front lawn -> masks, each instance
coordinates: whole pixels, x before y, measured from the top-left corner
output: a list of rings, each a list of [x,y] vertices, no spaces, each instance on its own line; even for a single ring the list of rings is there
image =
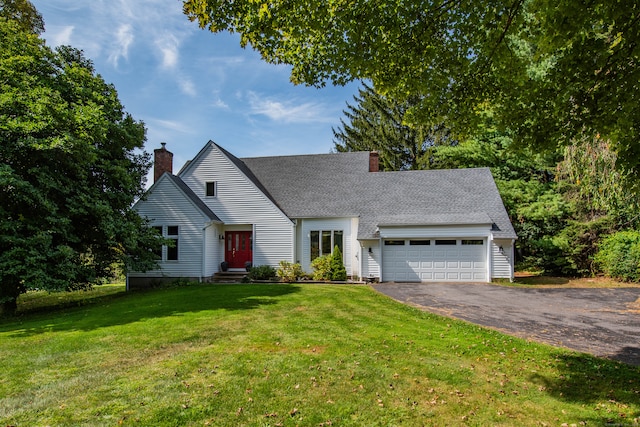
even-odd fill
[[[640,412],[640,369],[586,355],[529,342],[466,323],[425,313],[389,299],[364,286],[296,285],[266,284],[262,285],[199,285],[104,297],[91,304],[0,320],[0,425],[31,426],[127,425],[154,426],[378,426],[469,425],[639,425]]]

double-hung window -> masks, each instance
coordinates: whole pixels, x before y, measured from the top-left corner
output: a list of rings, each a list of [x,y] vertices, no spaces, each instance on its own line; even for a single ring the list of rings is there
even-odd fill
[[[173,245],[167,247],[167,260],[178,260],[179,250],[179,226],[167,226],[167,233],[166,237],[173,240]]]
[[[159,237],[172,240],[172,244],[160,246],[152,251],[157,255],[158,259],[166,261],[175,261],[179,259],[179,226],[153,226],[152,228],[156,230]]]
[[[323,255],[332,254],[335,247],[337,246],[344,255],[343,242],[343,230],[312,230],[310,233],[310,259],[311,261]]]

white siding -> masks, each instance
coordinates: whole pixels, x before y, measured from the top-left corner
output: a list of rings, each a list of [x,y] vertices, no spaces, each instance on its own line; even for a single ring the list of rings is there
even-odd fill
[[[378,240],[368,240],[360,242],[363,246],[362,251],[362,270],[363,268],[362,277],[365,280],[371,278],[376,278],[380,279],[381,251]],[[371,248],[371,252],[369,252],[369,248]]]
[[[294,229],[292,221],[275,205],[228,159],[213,144],[209,144],[205,149],[186,169],[180,176],[183,180],[211,209],[224,222],[225,226],[242,224],[253,226],[254,235],[253,260],[253,265],[262,265],[266,264],[277,267],[280,260],[293,261]],[[215,197],[207,197],[205,191],[207,182],[216,182],[216,188],[217,192]]]
[[[204,277],[210,277],[220,270],[220,264],[223,260],[224,241],[219,239],[219,237],[222,233],[220,225],[212,225],[205,230],[205,240],[204,244],[205,252],[204,261],[205,259]]]
[[[134,208],[140,215],[149,219],[151,226],[164,226],[166,231],[166,226],[178,226],[179,230],[178,243],[178,261],[161,261],[159,269],[144,273],[130,272],[129,277],[183,277],[200,278],[203,272],[202,255],[204,228],[210,221],[184,194],[167,176],[161,178],[151,190],[146,199],[138,202]],[[163,259],[166,259],[166,247],[163,252]]]
[[[505,239],[497,239],[492,242],[491,250],[492,268],[492,278],[504,278],[513,279],[514,268],[513,263],[513,241]],[[503,249],[501,254],[500,247]]]
[[[354,248],[358,248],[354,244],[355,240],[352,235],[352,218],[319,218],[317,219],[302,219],[298,221],[298,226],[301,230],[300,250],[302,267],[308,274],[312,272],[310,256],[310,231],[317,230],[341,230],[344,232],[343,237],[343,257],[347,274],[350,276],[358,273],[352,273],[358,268],[353,269],[355,257]]]

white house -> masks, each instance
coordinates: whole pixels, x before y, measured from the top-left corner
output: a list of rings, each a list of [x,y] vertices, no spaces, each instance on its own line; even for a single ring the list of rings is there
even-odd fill
[[[166,237],[175,239],[176,247],[163,247],[158,270],[128,273],[129,287],[145,286],[151,281],[185,278],[207,280],[220,270],[223,260],[230,270],[245,269],[246,264],[277,266],[281,260],[300,263],[305,271],[311,272],[310,262],[316,257],[331,252],[336,245],[341,249],[348,275],[355,279],[406,282],[448,281],[452,282],[489,281],[494,278],[513,278],[515,233],[493,179],[488,168],[389,172],[379,172],[377,152],[364,152],[248,158],[239,159],[210,140],[195,157],[176,175],[172,175],[172,154],[163,146],[155,151],[155,182],[143,199],[133,207]]]

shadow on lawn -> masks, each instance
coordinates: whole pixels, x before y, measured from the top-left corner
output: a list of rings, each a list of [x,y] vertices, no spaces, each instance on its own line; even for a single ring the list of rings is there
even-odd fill
[[[278,304],[278,297],[299,292],[301,287],[285,284],[251,285],[198,285],[185,287],[153,290],[128,293],[99,303],[45,314],[29,315],[13,319],[8,323],[0,325],[0,332],[14,332],[10,335],[16,338],[57,331],[88,331],[100,328],[127,324],[149,319],[181,315],[188,313],[204,311],[227,310],[231,311],[256,309],[261,306]]]
[[[537,374],[531,377],[532,381],[540,385],[549,394],[559,400],[587,405],[596,405],[602,412],[602,417],[591,421],[605,424],[613,422],[631,421],[633,426],[634,419],[640,418],[640,368],[633,366],[585,354],[564,354],[556,357],[555,364],[558,373],[557,377],[547,377]]]

